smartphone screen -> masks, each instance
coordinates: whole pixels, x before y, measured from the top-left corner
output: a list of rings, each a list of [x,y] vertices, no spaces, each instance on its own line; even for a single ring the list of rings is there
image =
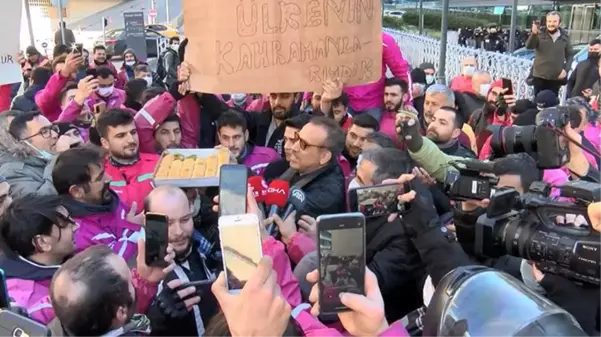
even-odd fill
[[[246,197],[248,182],[248,171],[246,165],[223,165],[220,170],[219,210],[220,216],[227,215],[238,215],[246,213]]]
[[[165,259],[168,242],[168,220],[165,215],[153,213],[145,213],[145,220],[146,223],[145,228],[145,249],[146,247],[145,258],[146,264],[150,266],[162,266],[166,264]]]
[[[256,216],[251,214],[245,214],[240,216],[230,216],[220,217],[219,222],[219,228],[223,261],[226,274],[228,290],[233,293],[239,292],[250,278],[253,274],[262,256],[262,247],[258,220]]]
[[[74,45],[76,46],[75,47],[78,53],[81,55],[83,54],[83,44],[78,43]]]
[[[360,294],[364,294],[365,266],[365,217],[359,213],[346,213],[337,215],[321,216],[317,220],[319,239],[319,268],[320,274],[319,289],[320,313],[327,314],[349,310],[340,301],[339,294],[344,292]]]
[[[0,309],[9,308],[10,308],[10,300],[6,284],[6,279],[4,271],[0,268],[0,278],[1,278],[0,282],[1,282],[0,286],[2,287],[0,290]]]
[[[402,184],[385,184],[387,185],[382,185],[353,189],[350,193],[350,203],[351,211],[362,213],[366,218],[385,215],[401,211],[399,208],[398,196],[408,192],[407,187]]]

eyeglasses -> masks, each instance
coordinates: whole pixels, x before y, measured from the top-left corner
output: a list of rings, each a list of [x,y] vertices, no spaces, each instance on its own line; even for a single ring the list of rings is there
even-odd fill
[[[47,139],[52,137],[53,132],[57,134],[60,132],[59,127],[56,125],[49,125],[51,126],[47,126],[40,128],[39,132],[23,139],[21,140],[28,140],[39,135]]]
[[[61,228],[67,228],[71,226],[78,227],[80,226],[76,223],[74,219],[59,212],[57,212],[56,217],[58,221],[59,219],[60,224],[56,224]]]
[[[320,145],[310,144],[308,143],[299,136],[298,132],[297,132],[292,140],[293,144],[296,144],[298,141],[300,149],[304,151],[308,147],[327,148],[324,146]]]

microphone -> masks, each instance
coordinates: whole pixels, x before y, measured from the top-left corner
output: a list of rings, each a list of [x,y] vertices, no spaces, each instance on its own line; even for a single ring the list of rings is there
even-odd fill
[[[253,176],[248,179],[248,184],[252,187],[253,195],[262,213],[265,214],[265,208],[264,203],[266,198],[267,192],[267,185],[263,177],[259,176]]]
[[[285,207],[287,202],[290,187],[288,182],[280,179],[276,179],[271,182],[267,189],[267,193],[265,199],[266,205],[270,205],[271,207],[269,211],[268,217],[271,217],[278,213],[280,209]]]
[[[288,205],[283,215],[282,220],[286,220],[290,215],[294,211],[300,212],[304,210],[304,206],[306,198],[305,193],[300,189],[293,187],[290,191],[290,195],[288,201]]]

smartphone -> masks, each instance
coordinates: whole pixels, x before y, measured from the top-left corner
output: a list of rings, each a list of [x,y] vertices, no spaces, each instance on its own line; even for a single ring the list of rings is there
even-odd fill
[[[538,26],[540,27],[540,20],[534,20],[533,23]]]
[[[351,212],[360,212],[367,218],[386,215],[407,210],[408,205],[399,204],[397,196],[407,193],[411,190],[410,184],[386,184],[382,185],[356,188],[349,191],[349,206]]]
[[[7,310],[0,310],[0,336],[29,337],[34,337],[51,336],[51,331],[48,327],[28,318]]]
[[[76,43],[75,45],[75,49],[78,53],[79,55],[83,55],[83,44],[79,43]]]
[[[95,116],[96,115],[98,115],[106,111],[106,103],[102,102],[101,102],[99,103],[98,103],[93,106]]]
[[[246,200],[248,184],[248,168],[244,165],[228,165],[230,164],[221,166],[220,170],[219,193],[219,216],[236,215],[246,214]]]
[[[218,222],[222,255],[223,265],[227,282],[228,291],[233,294],[238,294],[253,274],[262,256],[262,245],[259,220],[255,214],[242,214],[240,215],[234,215],[220,216]]]
[[[6,308],[6,309],[10,308],[10,298],[8,294],[8,291],[6,283],[6,279],[4,271],[0,268],[0,279],[1,277],[0,283],[1,281],[0,287],[1,285],[0,294],[0,309],[2,309]]]
[[[166,255],[166,251],[168,243],[168,220],[167,215],[155,213],[146,213],[145,216],[145,251],[145,261],[148,266],[166,266],[166,262],[164,260]]]
[[[327,315],[350,310],[340,302],[339,294],[345,292],[365,295],[365,272],[366,268],[365,255],[365,216],[360,213],[342,213],[344,214],[324,215],[317,217],[317,227],[319,238],[318,256],[320,277],[318,281],[320,314]]]
[[[507,89],[507,90],[504,95],[512,95],[514,94],[513,89],[513,85],[511,80],[509,79],[504,78],[503,77],[502,82],[503,89]]]
[[[86,71],[86,77],[91,76],[93,77],[91,78],[96,78],[97,76],[97,69],[93,68],[88,68]]]

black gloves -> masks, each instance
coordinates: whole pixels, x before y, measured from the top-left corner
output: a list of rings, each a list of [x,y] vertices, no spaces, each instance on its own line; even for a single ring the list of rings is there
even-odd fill
[[[184,302],[184,301],[198,295],[195,293],[185,298],[180,298],[177,292],[182,289],[178,288],[174,289],[165,286],[155,299],[157,307],[158,307],[162,315],[170,319],[180,319],[184,318],[188,315],[188,311]]]
[[[412,152],[416,152],[420,150],[423,144],[423,139],[420,133],[420,127],[417,119],[410,119],[409,121],[403,122],[402,121],[401,125],[397,125],[396,130],[397,131],[399,140],[407,145],[407,148]]]
[[[539,283],[547,292],[546,297],[573,315],[586,333],[592,336],[598,333],[599,325],[599,304],[600,290],[599,286],[594,287],[589,285],[580,286],[565,278],[557,275],[546,273]]]
[[[442,226],[436,211],[431,193],[427,187],[417,179],[413,179],[411,182],[411,189],[417,193],[414,199],[409,205],[409,210],[404,212],[403,217],[403,223],[409,236],[412,237],[416,237],[428,231],[433,228],[439,228]]]

